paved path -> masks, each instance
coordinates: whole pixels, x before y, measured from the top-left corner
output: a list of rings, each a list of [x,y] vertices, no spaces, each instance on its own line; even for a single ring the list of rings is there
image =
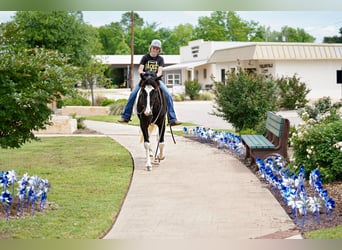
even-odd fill
[[[174,144],[169,132],[166,136],[166,159],[157,166],[150,172],[146,171],[143,144],[139,143],[139,128],[128,125],[114,124],[91,121],[86,121],[86,126],[106,134],[128,149],[131,153],[134,161],[134,171],[131,185],[119,215],[112,228],[104,238],[109,239],[237,239],[264,238],[287,238],[294,235],[294,238],[302,238],[291,231],[295,226],[291,220],[263,183],[261,183],[253,173],[234,157],[227,153],[210,146],[184,138],[176,135],[176,144]],[[180,119],[185,120],[183,109],[176,107]]]

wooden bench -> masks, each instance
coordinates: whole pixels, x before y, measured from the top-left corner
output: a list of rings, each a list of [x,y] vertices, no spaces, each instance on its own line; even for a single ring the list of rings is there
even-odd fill
[[[246,158],[252,158],[251,164],[255,164],[255,159],[259,157],[259,158],[264,159],[269,155],[274,154],[278,154],[282,156],[286,159],[287,158],[288,140],[289,132],[290,128],[290,124],[289,120],[281,116],[274,113],[275,112],[267,111],[266,130],[266,135],[241,135],[242,141],[246,148]]]

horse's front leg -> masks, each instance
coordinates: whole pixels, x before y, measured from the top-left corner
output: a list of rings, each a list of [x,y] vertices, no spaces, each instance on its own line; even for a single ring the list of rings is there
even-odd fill
[[[140,121],[140,126],[143,136],[144,140],[144,144],[146,159],[146,166],[148,171],[152,170],[152,166],[151,162],[150,155],[151,148],[149,140],[148,125],[148,123]]]
[[[148,171],[151,171],[152,169],[152,167],[150,155],[150,143],[148,142],[144,142],[144,146],[146,155],[146,166]]]

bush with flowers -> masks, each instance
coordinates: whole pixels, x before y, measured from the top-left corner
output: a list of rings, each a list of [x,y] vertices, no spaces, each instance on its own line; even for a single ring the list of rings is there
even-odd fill
[[[17,173],[13,170],[8,171],[0,171],[0,186],[1,190],[0,197],[0,214],[5,212],[6,220],[9,220],[10,208],[14,208],[16,214],[20,217],[22,216],[24,211],[29,211],[33,217],[36,207],[40,210],[44,208],[45,206],[48,190],[49,192],[50,185],[48,181],[37,176],[30,176],[26,173],[18,180]]]
[[[312,105],[306,105],[306,107],[298,112],[304,123],[300,125],[294,130],[290,136],[290,144],[293,148],[294,155],[294,161],[289,165],[294,168],[300,165],[304,165],[308,172],[319,168],[325,182],[331,182],[337,180],[342,180],[342,116],[340,110],[342,103],[339,102],[332,104],[330,97],[323,97],[317,101]]]

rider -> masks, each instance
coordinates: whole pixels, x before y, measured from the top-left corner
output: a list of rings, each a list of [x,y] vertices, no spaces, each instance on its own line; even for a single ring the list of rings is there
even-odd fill
[[[161,51],[161,41],[156,39],[151,42],[149,49],[149,53],[143,56],[140,63],[138,70],[139,75],[144,73],[144,72],[149,70],[157,72],[157,77],[162,76],[162,72],[164,64],[164,60],[162,56],[159,55]],[[166,95],[168,110],[168,116],[169,122],[171,126],[179,125],[182,123],[176,119],[176,115],[174,110],[172,97],[163,81],[160,79],[160,86],[162,90]],[[131,117],[132,112],[135,99],[139,90],[139,85],[137,84],[132,91],[120,119],[117,121],[122,122],[129,122]]]

